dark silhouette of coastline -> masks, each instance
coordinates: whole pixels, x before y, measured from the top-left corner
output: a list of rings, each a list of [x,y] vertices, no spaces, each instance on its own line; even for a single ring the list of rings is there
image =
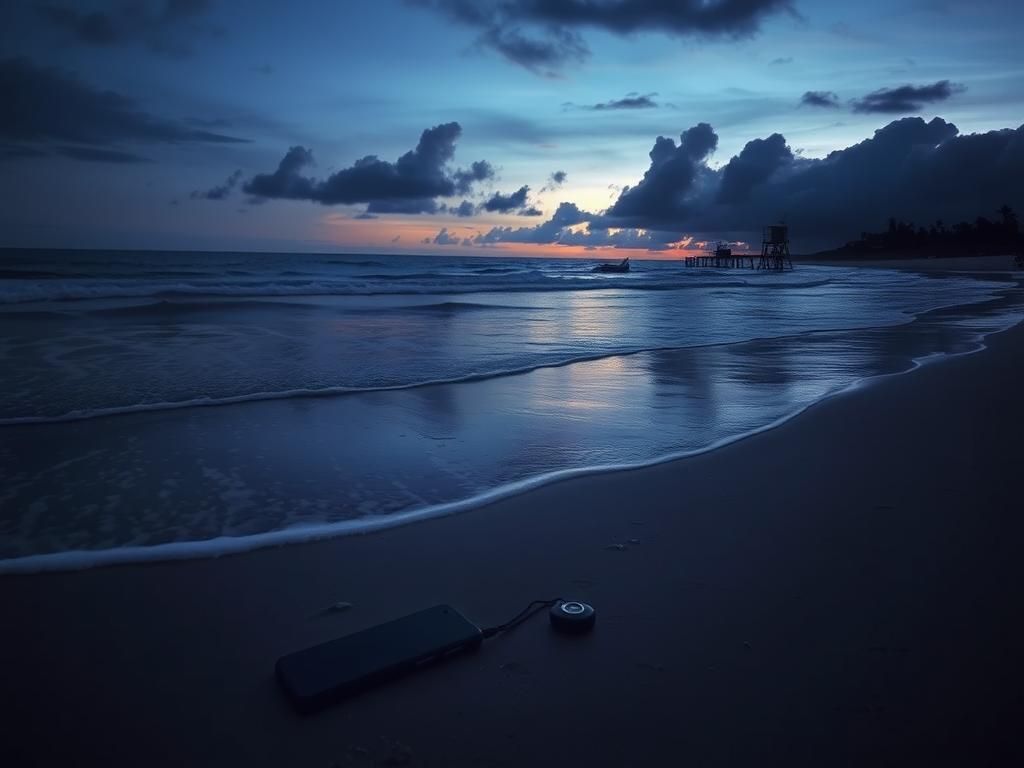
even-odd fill
[[[816,253],[814,259],[849,259],[854,258],[877,259],[932,258],[952,256],[975,256],[1014,255],[1020,258],[1024,251],[1024,237],[1021,233],[1017,215],[1010,206],[1004,205],[996,212],[999,218],[991,219],[980,214],[973,222],[963,221],[948,227],[941,219],[925,227],[891,217],[884,232],[862,232],[860,239],[848,242],[841,247]]]

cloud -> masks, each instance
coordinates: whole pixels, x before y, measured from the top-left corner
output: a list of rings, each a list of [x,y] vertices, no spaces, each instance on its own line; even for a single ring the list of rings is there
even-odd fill
[[[473,162],[469,169],[459,169],[454,173],[455,185],[455,191],[459,194],[467,194],[474,183],[487,180],[494,178],[495,174],[493,166],[485,160]]]
[[[669,220],[676,215],[684,200],[700,182],[702,174],[709,172],[705,164],[707,157],[717,148],[718,138],[708,123],[700,123],[682,133],[678,147],[672,139],[659,136],[650,152],[651,164],[641,180],[634,186],[625,188],[608,212],[608,216],[621,221],[623,226],[646,226],[651,220],[659,223]]]
[[[909,117],[896,120],[876,130],[871,137],[819,159],[806,158],[790,148],[782,133],[751,140],[721,168],[708,167],[708,158],[717,145],[717,135],[705,122],[684,131],[678,142],[658,136],[650,153],[651,165],[637,184],[623,188],[609,210],[595,213],[583,210],[570,201],[561,203],[552,218],[532,227],[495,227],[473,239],[476,246],[508,243],[663,249],[696,234],[756,241],[762,226],[784,219],[798,248],[834,246],[855,238],[863,231],[881,228],[891,216],[925,225],[938,219],[953,222],[998,210],[1004,203],[1024,211],[1024,127],[961,135],[956,126],[940,118]]]
[[[791,57],[779,57],[770,61],[769,64],[775,66],[782,65],[786,65],[792,63],[794,59]]]
[[[196,20],[205,13],[211,4],[206,0],[165,0],[161,3],[135,1],[121,3],[110,11],[84,11],[73,7],[44,3],[35,7],[42,19],[77,43],[95,47],[110,47],[126,45],[141,45],[156,53],[178,57],[190,54],[192,38],[199,33],[216,31],[201,29]]]
[[[447,228],[442,228],[431,242],[437,245],[458,245],[460,242],[460,238],[456,235],[449,233]]]
[[[566,181],[568,176],[566,171],[561,170],[557,170],[550,175],[546,184],[541,188],[540,192],[543,193],[549,191],[553,191],[559,188]]]
[[[857,236],[861,231],[879,227],[891,216],[922,223],[959,220],[1005,204],[1024,209],[1024,190],[1018,182],[1024,175],[1024,127],[962,135],[954,124],[936,118],[928,122],[914,116],[893,121],[863,141],[819,159],[804,158],[789,149],[781,133],[754,140],[719,170],[707,167],[705,150],[713,144],[711,128],[702,124],[684,133],[679,147],[659,136],[651,153],[651,167],[636,186],[626,188],[608,211],[591,219],[591,228],[636,227],[669,232],[750,233],[767,224],[785,218],[795,238],[821,245],[839,244]],[[690,139],[699,128],[698,141]]]
[[[470,200],[464,200],[456,207],[450,207],[449,211],[460,217],[469,217],[474,215],[476,211],[476,208]]]
[[[598,111],[607,110],[629,110],[655,108],[659,106],[653,99],[656,93],[642,94],[631,93],[620,99],[590,105],[585,108]]]
[[[191,199],[222,200],[227,198],[241,179],[242,175],[241,169],[235,171],[221,184],[213,187],[205,191],[193,191],[190,195]]]
[[[474,182],[493,176],[493,167],[485,161],[474,162],[468,170],[452,170],[448,167],[455,154],[455,144],[462,132],[459,123],[451,122],[424,130],[416,147],[392,162],[382,160],[374,155],[367,155],[350,166],[320,180],[302,175],[303,169],[314,164],[312,152],[305,147],[297,146],[291,148],[273,172],[254,176],[243,187],[247,193],[259,198],[298,199],[309,200],[326,205],[367,203],[369,213],[433,213],[439,210],[437,198],[468,192]]]
[[[852,102],[854,111],[865,113],[902,113],[918,111],[926,104],[945,101],[955,94],[966,90],[965,86],[952,83],[948,80],[942,80],[929,85],[918,86],[908,85],[887,89],[880,89]]]
[[[549,220],[533,227],[494,227],[490,231],[475,238],[474,242],[479,245],[487,245],[502,242],[516,243],[547,244],[557,243],[568,228],[591,220],[595,215],[579,209],[573,202],[562,202]]]
[[[505,213],[525,206],[529,190],[528,186],[524,185],[511,194],[505,195],[497,192],[483,204],[484,211],[495,212]]]
[[[560,29],[552,29],[548,31],[549,39],[545,40],[527,37],[518,29],[509,29],[493,26],[484,31],[477,43],[483,46],[490,47],[501,54],[510,61],[536,73],[551,77],[556,76],[558,70],[566,63],[584,61],[589,55],[589,50],[578,34]]]
[[[733,157],[722,170],[716,200],[721,203],[737,203],[746,199],[754,187],[768,180],[775,171],[791,162],[794,157],[782,134],[774,133],[766,139],[755,139],[747,143],[739,155]]]
[[[831,91],[806,91],[801,98],[800,104],[817,107],[834,108],[839,106],[838,95]]]
[[[789,0],[408,0],[412,4],[432,9],[458,22],[479,30],[478,44],[494,50],[512,62],[536,72],[551,74],[566,63],[584,60],[590,52],[579,33],[581,29],[589,28],[619,35],[629,35],[641,32],[658,32],[677,37],[741,37],[755,33],[765,17],[793,9]]]
[[[96,151],[96,147],[108,147],[123,142],[156,143],[238,143],[246,140],[189,126],[182,123],[152,115],[142,110],[132,99],[114,92],[99,90],[60,70],[38,67],[26,58],[0,59],[0,103],[11,106],[0,118],[0,138],[42,146],[57,145],[55,152],[84,159],[128,162],[128,153],[108,149],[105,153]],[[67,147],[66,143],[89,145],[92,149]]]
[[[486,233],[479,234],[471,240],[471,245],[488,246],[501,243],[546,245],[579,246],[590,249],[605,247],[616,248],[631,248],[653,250],[664,250],[681,238],[680,234],[661,231],[651,231],[629,228],[613,230],[605,228],[577,226],[597,220],[598,216],[580,209],[572,202],[563,202],[549,220],[532,227],[495,227]]]
[[[245,192],[256,197],[264,198],[313,199],[315,181],[301,176],[300,171],[308,165],[313,164],[312,151],[301,146],[292,146],[279,163],[277,169],[269,174],[257,174],[243,186]]]
[[[56,154],[78,160],[90,162],[121,163],[133,163],[148,162],[147,158],[131,153],[117,150],[92,147],[70,146],[55,146],[52,151]]]

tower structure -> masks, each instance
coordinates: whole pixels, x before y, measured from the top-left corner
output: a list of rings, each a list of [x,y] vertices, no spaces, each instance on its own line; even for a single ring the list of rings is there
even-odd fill
[[[790,257],[789,248],[788,227],[783,224],[766,226],[763,230],[762,253],[758,268],[763,269],[782,270],[793,267]]]

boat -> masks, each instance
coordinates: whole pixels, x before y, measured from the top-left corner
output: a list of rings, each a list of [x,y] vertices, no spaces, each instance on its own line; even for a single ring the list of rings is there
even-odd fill
[[[592,272],[609,273],[626,273],[630,271],[629,259],[628,257],[617,263],[603,263],[599,264],[593,268]]]

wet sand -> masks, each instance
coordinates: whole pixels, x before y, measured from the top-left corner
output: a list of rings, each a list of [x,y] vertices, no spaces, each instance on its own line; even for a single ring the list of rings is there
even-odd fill
[[[825,258],[811,256],[794,257],[794,263],[801,264],[842,267],[851,266],[859,266],[901,269],[923,272],[1021,272],[1020,268],[1015,265],[1014,257],[1010,255],[990,256],[970,256],[929,258],[921,257],[873,259],[869,257]]]
[[[990,349],[925,367],[820,403],[782,426],[710,453],[660,466],[564,481],[471,512],[376,533],[214,559],[2,578],[5,735],[0,757],[5,765],[537,766],[542,765],[1021,765],[1024,758],[1019,726],[1024,708],[1024,574],[1021,469],[1024,416],[1024,325],[989,338]],[[309,719],[292,714],[271,674],[278,655],[445,601],[484,626],[504,621],[533,599],[560,595],[588,600],[598,608],[598,625],[591,636],[572,638],[552,634],[543,615],[480,649]],[[337,600],[354,604],[347,612],[321,613]]]

